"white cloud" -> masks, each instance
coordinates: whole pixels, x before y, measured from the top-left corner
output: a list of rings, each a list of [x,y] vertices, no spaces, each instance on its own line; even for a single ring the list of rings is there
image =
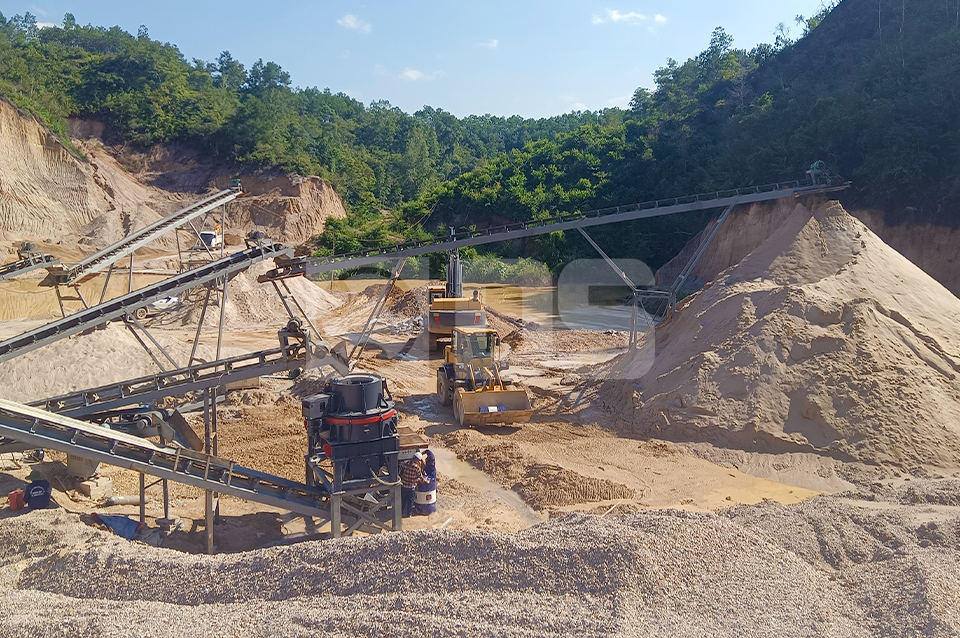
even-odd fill
[[[436,71],[428,73],[412,67],[405,67],[396,77],[401,80],[413,82],[420,81],[431,81],[445,76],[444,71]]]
[[[45,22],[41,22],[37,21],[36,25],[39,29],[52,28],[58,26],[53,23]]]
[[[571,105],[571,110],[576,111],[586,111],[590,109],[584,104],[580,102],[576,102]]]
[[[666,17],[661,14],[657,14],[652,17],[638,12],[631,12],[623,13],[618,10],[612,9],[607,9],[604,16],[596,15],[592,16],[591,23],[597,25],[607,23],[640,24],[652,22],[659,24],[663,24],[667,21]]]
[[[408,67],[403,70],[404,71],[400,74],[399,78],[403,80],[410,81],[416,81],[421,80],[426,78],[425,74],[419,70]]]
[[[493,49],[497,49],[499,45],[499,39],[493,39],[489,41],[481,43],[480,46],[486,48]]]
[[[624,108],[628,106],[632,96],[628,95],[624,96],[614,97],[607,100],[607,105],[613,107],[617,107]]]
[[[363,21],[353,14],[347,14],[337,21],[337,24],[345,28],[355,30],[361,33],[369,33],[372,28],[371,24]]]

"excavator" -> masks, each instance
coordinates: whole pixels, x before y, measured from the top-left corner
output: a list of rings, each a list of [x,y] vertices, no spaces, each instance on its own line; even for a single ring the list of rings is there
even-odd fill
[[[499,355],[500,339],[497,331],[488,327],[458,327],[451,328],[451,344],[444,348],[444,363],[437,371],[437,392],[440,403],[446,405],[453,404],[456,421],[459,425],[504,424],[528,422],[533,412],[529,398],[524,389],[508,387],[513,385],[513,380],[502,377],[501,368],[505,369],[506,365],[497,361],[494,355]]]
[[[475,291],[472,297],[463,297],[462,274],[462,264],[458,249],[449,250],[446,286],[429,286],[428,291],[428,300],[429,306],[425,322],[430,353],[438,350],[440,340],[449,338],[454,328],[458,326],[487,326],[487,321],[479,291]]]

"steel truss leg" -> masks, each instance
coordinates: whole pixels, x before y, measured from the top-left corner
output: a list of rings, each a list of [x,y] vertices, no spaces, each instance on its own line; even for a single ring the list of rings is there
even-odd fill
[[[172,357],[149,332],[146,328],[134,315],[131,314],[126,317],[129,328],[131,323],[141,330],[154,345],[173,366],[173,369],[177,369],[181,367]],[[146,346],[142,340],[139,342],[146,347]],[[162,368],[161,366],[161,371],[166,371]],[[130,331],[133,331],[132,326]]]
[[[391,488],[392,497],[393,519],[393,531],[402,531],[402,510],[401,497],[402,499],[401,485],[397,484]]]
[[[202,308],[189,360],[187,366],[188,368],[194,364],[196,352],[199,344],[202,327],[212,291],[212,288],[208,287]]]
[[[107,273],[101,293],[99,303],[101,305],[104,301],[108,286],[115,264],[111,263]]]
[[[341,524],[342,516],[341,508],[342,504],[342,493],[333,493],[330,500],[331,506],[331,516],[332,534],[333,538],[340,538],[341,534],[342,522]]]

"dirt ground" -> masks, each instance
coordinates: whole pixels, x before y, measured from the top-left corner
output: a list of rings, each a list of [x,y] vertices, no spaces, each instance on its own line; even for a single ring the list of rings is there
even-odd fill
[[[437,456],[440,475],[437,514],[404,520],[404,529],[449,528],[515,531],[570,512],[607,513],[637,510],[671,509],[706,512],[767,500],[791,505],[822,493],[835,493],[898,476],[898,471],[843,460],[796,446],[761,451],[700,441],[680,443],[626,427],[619,408],[632,410],[640,394],[629,382],[598,382],[625,360],[629,334],[618,330],[558,329],[543,299],[548,290],[536,289],[537,308],[522,303],[523,291],[485,288],[482,293],[492,305],[488,322],[502,334],[502,349],[497,358],[509,362],[507,373],[525,389],[535,409],[531,422],[512,426],[460,427],[449,406],[440,406],[435,393],[438,358],[430,355],[414,321],[425,309],[425,281],[393,291],[356,368],[384,375],[402,416],[400,423],[423,435]],[[323,387],[314,371],[295,381],[264,378],[260,387],[231,393],[218,412],[218,454],[245,466],[301,482],[306,441],[299,399]],[[26,401],[76,389],[69,384],[124,380],[126,370],[147,375],[150,364],[137,345],[106,332],[76,336],[0,365],[4,397]],[[382,291],[380,281],[351,281],[345,286],[290,280],[321,334],[332,344],[356,341]],[[233,552],[326,533],[309,519],[224,496],[216,529],[217,551]],[[283,310],[250,275],[232,287],[224,344],[230,354],[277,347],[277,330],[287,321]],[[170,483],[171,513],[184,519],[184,530],[167,539],[166,545],[189,551],[205,551],[202,491]],[[50,454],[40,468],[52,481],[58,504],[76,512],[92,512],[100,506],[78,493],[60,455]],[[195,327],[188,312],[181,312],[174,321],[156,321],[156,333],[175,356],[188,349]],[[0,325],[0,336],[14,335],[44,320],[50,305],[20,303]],[[138,492],[139,475],[132,471],[103,466],[116,494],[130,495]],[[147,518],[151,525],[163,514],[161,486],[148,487]],[[25,467],[4,472],[3,485],[21,482],[29,470]],[[662,345],[643,337],[638,352],[655,352],[662,363]],[[200,413],[186,415],[197,433],[204,433]],[[109,510],[136,516],[138,506],[117,506]],[[0,298],[12,298],[24,291],[2,288]],[[83,365],[84,375],[69,372],[70,361]],[[109,356],[100,361],[97,353],[107,348]],[[209,329],[202,347],[211,348]],[[110,361],[125,361],[118,369]]]
[[[791,504],[818,494],[818,490],[754,476],[727,464],[711,463],[676,443],[619,437],[598,422],[582,422],[577,413],[565,416],[562,407],[575,390],[574,381],[590,374],[590,367],[623,351],[626,334],[583,330],[568,331],[560,341],[547,332],[529,333],[522,340],[512,325],[491,316],[491,323],[504,334],[504,356],[512,360],[511,374],[525,383],[537,410],[531,423],[517,426],[459,427],[449,407],[438,404],[435,393],[436,361],[430,361],[417,333],[391,334],[389,324],[412,315],[407,303],[398,299],[364,353],[359,368],[384,375],[402,414],[401,424],[423,434],[439,458],[438,513],[404,520],[404,529],[451,528],[514,531],[570,511],[601,513],[641,509],[672,508],[707,511],[768,499]],[[218,454],[242,465],[302,482],[306,439],[299,403],[287,380],[263,380],[261,389],[232,392],[218,413]],[[215,528],[216,551],[235,552],[322,534],[309,519],[224,495],[219,501],[220,516]],[[171,515],[182,518],[183,530],[165,539],[165,546],[192,552],[206,551],[203,491],[171,482],[168,487]],[[376,299],[376,290],[333,293],[343,304],[317,318],[318,328],[331,342],[361,330]],[[137,504],[104,508],[77,491],[77,480],[67,475],[64,456],[53,452],[37,467],[52,481],[58,505],[81,514],[97,511],[139,516]],[[276,346],[276,327],[243,325],[227,331],[225,342],[240,352]],[[138,473],[102,465],[101,475],[111,478],[115,495],[138,494]],[[152,527],[163,514],[162,486],[147,487],[146,520]],[[0,491],[23,481],[30,468],[7,460]],[[185,341],[192,337],[192,328],[165,326],[159,332],[170,340]],[[187,419],[198,433],[204,432],[200,413],[192,413]],[[15,333],[25,320],[13,320],[8,328]]]

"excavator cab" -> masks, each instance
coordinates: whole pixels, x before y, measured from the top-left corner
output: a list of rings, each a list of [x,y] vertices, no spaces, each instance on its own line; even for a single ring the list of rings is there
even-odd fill
[[[475,425],[491,423],[509,424],[529,421],[533,410],[525,390],[511,387],[514,381],[502,377],[501,371],[508,366],[497,360],[500,353],[500,338],[496,331],[488,327],[454,327],[451,334],[451,344],[444,348],[444,363],[437,371],[437,394],[442,405],[453,403],[456,420],[460,425]]]

